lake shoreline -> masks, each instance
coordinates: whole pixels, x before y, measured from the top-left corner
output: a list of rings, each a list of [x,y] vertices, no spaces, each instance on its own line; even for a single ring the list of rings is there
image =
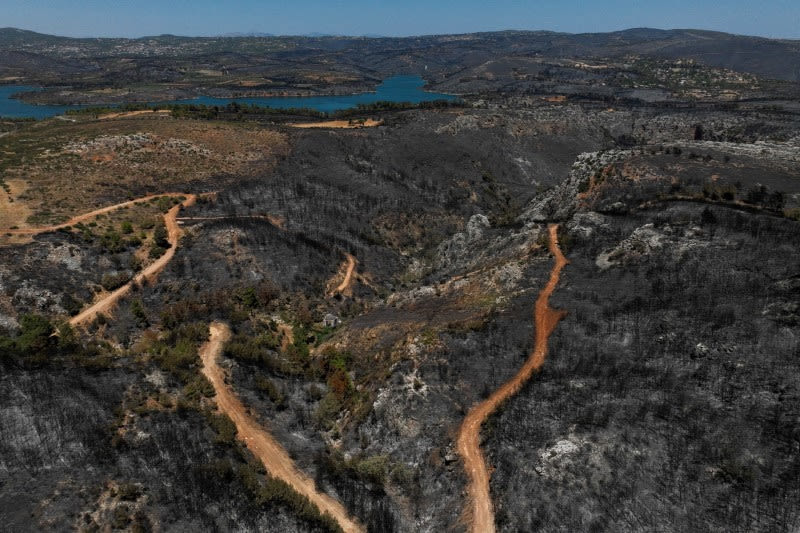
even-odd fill
[[[91,90],[76,89],[71,86],[42,86],[14,94],[12,97],[30,105],[49,106],[104,106],[153,103],[169,103],[200,98],[218,98],[233,99],[256,98],[298,98],[344,96],[353,96],[376,91],[373,85],[370,90],[359,90],[355,87],[351,90],[314,91],[310,90],[242,91],[221,91],[217,88],[199,88],[195,90],[172,88],[153,90],[142,89],[115,94],[92,94]],[[58,95],[58,91],[71,91],[69,95]]]
[[[48,118],[73,109],[100,106],[118,107],[128,104],[165,105],[197,105],[224,106],[234,102],[278,109],[306,108],[326,113],[355,108],[362,103],[367,105],[383,101],[399,103],[406,102],[414,104],[439,100],[454,101],[461,97],[455,94],[432,92],[423,90],[427,82],[418,76],[394,76],[384,80],[370,90],[343,94],[336,92],[328,94],[309,91],[305,94],[286,91],[280,91],[268,96],[252,96],[260,91],[248,91],[251,96],[222,96],[194,95],[184,91],[177,94],[168,90],[159,90],[149,93],[150,98],[140,98],[144,93],[139,93],[133,98],[127,97],[130,93],[120,93],[118,98],[99,98],[89,103],[82,99],[80,103],[58,104],[32,101],[31,96],[42,91],[60,89],[55,87],[39,87],[19,85],[0,85],[0,118]]]

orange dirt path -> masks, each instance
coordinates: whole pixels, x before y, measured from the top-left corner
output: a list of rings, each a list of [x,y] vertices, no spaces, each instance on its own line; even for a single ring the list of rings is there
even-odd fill
[[[289,125],[296,128],[306,129],[311,128],[325,128],[348,129],[358,129],[368,127],[375,127],[383,124],[383,120],[368,119],[362,122],[351,122],[347,120],[339,120],[305,123],[294,123]]]
[[[346,256],[347,265],[344,279],[340,284],[329,293],[329,297],[334,295],[337,293],[342,293],[348,289],[349,291],[352,280],[353,273],[357,262],[356,258],[351,254],[347,253]]]
[[[347,533],[365,531],[365,528],[349,516],[345,508],[333,498],[317,490],[313,481],[298,469],[283,447],[253,418],[225,381],[225,374],[217,362],[225,343],[231,338],[231,331],[226,324],[215,322],[210,325],[210,340],[199,349],[203,365],[202,371],[212,384],[216,393],[215,399],[219,410],[229,416],[236,426],[238,438],[263,462],[269,474],[284,481],[293,487],[296,491],[305,496],[324,513],[330,514]]]
[[[120,112],[104,114],[99,116],[98,119],[103,120],[118,118],[123,118],[135,116],[146,115],[151,115],[155,116],[170,113],[170,110],[166,109],[148,109],[146,110],[141,110],[126,112]]]
[[[187,197],[191,195],[183,193],[162,193],[150,195],[113,205],[104,207],[93,211],[76,216],[66,222],[56,225],[40,227],[2,230],[4,233],[8,233],[14,235],[34,235],[54,231],[72,226],[100,215],[154,199],[162,197]]]
[[[294,344],[294,338],[293,329],[290,325],[283,323],[278,324],[278,329],[282,332],[283,336],[281,344],[281,351],[285,353],[288,349],[290,345]]]
[[[561,271],[568,262],[558,246],[558,225],[549,225],[549,249],[556,259],[548,283],[540,292],[535,305],[534,317],[535,329],[535,342],[534,347],[528,359],[514,377],[505,383],[485,400],[471,408],[460,428],[457,443],[458,452],[462,458],[468,478],[468,505],[464,515],[471,524],[471,531],[475,533],[495,533],[494,513],[489,490],[490,473],[480,447],[480,429],[485,420],[506,400],[517,393],[520,389],[543,364],[546,356],[549,337],[566,312],[555,310],[549,307],[549,298],[558,283]]]
[[[106,313],[116,305],[120,299],[130,292],[134,284],[152,281],[164,269],[174,256],[182,232],[177,222],[177,216],[181,208],[191,206],[196,200],[196,195],[190,194],[168,195],[169,196],[185,196],[186,200],[182,203],[174,206],[163,216],[168,235],[168,240],[170,247],[164,254],[137,274],[133,279],[70,319],[69,323],[74,326],[81,325],[91,322],[100,313]],[[143,199],[137,199],[127,204],[143,201]],[[117,204],[117,208],[124,204]],[[155,195],[157,197],[166,195]]]

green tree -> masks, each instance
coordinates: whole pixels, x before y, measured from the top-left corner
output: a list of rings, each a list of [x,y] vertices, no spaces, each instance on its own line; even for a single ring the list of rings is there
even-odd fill
[[[24,314],[20,319],[21,332],[16,340],[17,348],[25,354],[33,355],[44,354],[48,348],[53,347],[53,341],[52,336],[54,329],[52,325],[46,317],[34,314]]]
[[[136,320],[139,327],[146,327],[149,325],[149,321],[143,305],[140,299],[131,300],[130,307],[131,312]]]
[[[78,341],[76,333],[74,329],[69,322],[65,322],[58,326],[58,347],[63,352],[73,352],[78,346]]]

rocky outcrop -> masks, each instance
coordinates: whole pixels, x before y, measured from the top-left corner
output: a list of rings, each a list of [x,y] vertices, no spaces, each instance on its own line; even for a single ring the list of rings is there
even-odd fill
[[[523,213],[520,219],[526,226],[551,221],[568,220],[578,208],[579,194],[587,188],[593,175],[610,164],[623,160],[630,155],[630,151],[618,150],[611,150],[580,154],[574,164],[566,180],[534,199]]]
[[[672,253],[678,256],[683,255],[688,249],[709,245],[706,241],[696,238],[703,234],[703,229],[696,226],[689,227],[683,230],[669,226],[664,226],[660,228],[655,227],[651,222],[635,229],[630,236],[623,240],[612,249],[602,252],[597,256],[596,265],[602,270],[621,264],[633,263],[668,246]]]
[[[456,263],[462,258],[469,255],[470,249],[483,238],[486,229],[491,227],[488,217],[482,214],[476,214],[471,217],[468,222],[465,231],[454,234],[453,236],[439,245],[437,252],[437,268],[445,268]]]

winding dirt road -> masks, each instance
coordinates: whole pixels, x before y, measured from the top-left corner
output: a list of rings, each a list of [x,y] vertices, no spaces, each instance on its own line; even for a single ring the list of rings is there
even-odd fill
[[[495,533],[494,513],[489,491],[489,480],[490,476],[485,459],[480,448],[480,429],[485,420],[506,400],[517,393],[520,389],[543,364],[547,353],[548,339],[565,312],[549,308],[549,298],[558,283],[561,271],[568,262],[559,248],[557,235],[558,225],[549,225],[549,249],[556,259],[548,283],[540,292],[535,305],[534,317],[535,327],[535,342],[534,347],[528,359],[514,377],[505,383],[484,401],[472,407],[461,426],[457,441],[457,449],[463,460],[468,478],[468,506],[465,512],[465,517],[471,524],[471,531],[475,533]]]
[[[347,264],[344,278],[342,282],[330,292],[328,296],[331,297],[338,293],[343,293],[348,290],[351,294],[345,294],[349,296],[353,293],[350,287],[354,271],[357,261],[355,257],[350,253],[346,253],[346,258]]]
[[[164,269],[174,256],[180,236],[182,232],[177,221],[177,216],[181,208],[193,205],[197,199],[197,195],[184,193],[161,193],[143,197],[102,208],[76,216],[61,224],[42,227],[4,230],[4,233],[15,235],[36,235],[69,227],[97,216],[161,197],[184,198],[183,202],[172,207],[164,216],[164,220],[168,235],[167,239],[171,247],[160,257],[141,271],[130,281],[102,298],[69,320],[70,324],[74,326],[87,324],[96,318],[99,313],[105,313],[115,306],[120,299],[130,292],[134,284],[151,281]]]
[[[2,230],[2,232],[14,235],[35,235],[47,232],[55,231],[72,226],[100,215],[104,214],[140,203],[146,202],[161,197],[172,197],[170,198],[194,196],[183,193],[162,193],[141,197],[136,199],[105,207],[76,216],[65,222],[60,224],[49,226],[28,228],[10,229]]]
[[[212,384],[216,393],[216,401],[218,408],[234,422],[238,432],[237,436],[264,464],[270,474],[288,483],[298,492],[306,497],[324,513],[330,514],[347,533],[365,531],[364,527],[350,517],[344,507],[337,501],[326,494],[317,491],[313,480],[299,470],[282,446],[253,418],[225,381],[225,374],[217,362],[225,343],[231,338],[230,328],[223,323],[215,322],[210,325],[210,340],[199,349],[203,365],[202,371]]]
[[[304,123],[292,123],[287,125],[296,128],[305,129],[314,128],[356,129],[374,127],[383,125],[383,120],[366,119],[364,122],[353,122],[346,120],[339,120]]]
[[[181,208],[191,206],[196,200],[196,195],[190,194],[168,195],[166,196],[182,196],[186,198],[182,203],[174,206],[163,216],[168,235],[167,239],[170,245],[164,254],[137,274],[132,280],[107,295],[69,320],[70,324],[74,326],[90,323],[100,313],[106,313],[117,304],[120,299],[130,292],[134,284],[140,284],[144,282],[151,282],[164,269],[174,256],[182,232],[177,221],[177,216]],[[125,204],[119,204],[115,207],[118,209]],[[143,200],[140,199],[131,202],[135,203]],[[105,212],[109,211],[107,207]]]
[[[324,513],[331,515],[346,533],[365,532],[365,528],[349,516],[345,508],[333,498],[316,490],[313,480],[300,471],[280,444],[249,415],[246,408],[226,384],[224,373],[216,362],[224,345],[232,335],[227,325],[216,322],[210,325],[210,340],[200,348],[200,355],[203,362],[203,373],[214,386],[218,408],[230,417],[236,426],[239,437],[246,445],[264,464],[272,475],[290,484],[296,491],[305,496]],[[164,216],[170,247],[163,255],[136,275],[130,282],[110,293],[71,319],[69,323],[74,326],[91,322],[99,313],[108,311],[131,290],[134,284],[152,280],[164,269],[174,256],[182,232],[178,220],[178,215],[182,207],[192,206],[198,197],[193,194],[175,194],[169,193],[149,196],[110,206],[77,216],[60,225],[19,230],[13,230],[19,234],[37,234],[57,230],[114,210],[162,196],[185,197],[183,202],[172,207]],[[345,279],[337,290],[343,290],[349,285],[356,262],[354,257],[348,253],[348,267]],[[285,325],[285,340],[291,341],[293,337],[292,329]]]

